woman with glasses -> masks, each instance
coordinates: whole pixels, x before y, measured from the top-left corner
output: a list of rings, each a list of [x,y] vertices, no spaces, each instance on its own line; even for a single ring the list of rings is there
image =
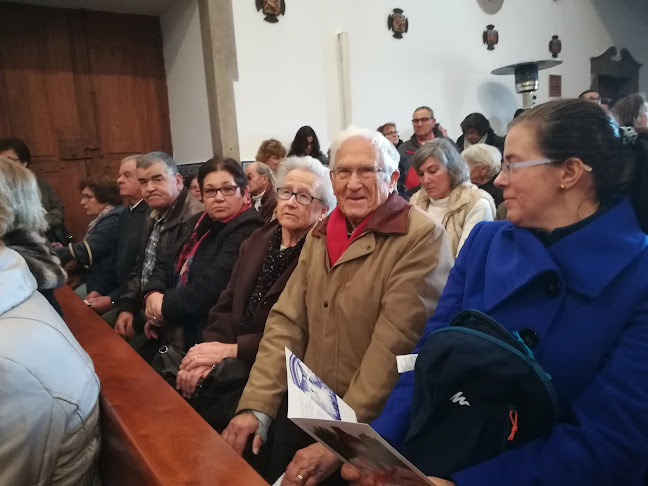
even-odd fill
[[[462,158],[455,145],[448,138],[437,138],[422,145],[415,154],[412,161],[413,166],[423,187],[411,197],[410,203],[422,209],[436,222],[442,225],[446,230],[450,239],[451,246],[454,256],[458,255],[473,227],[481,221],[493,221],[496,209],[492,196],[470,182],[470,171],[466,161]]]
[[[210,311],[207,326],[203,333],[203,342],[190,349],[182,364],[176,384],[186,398],[191,397],[198,380],[205,377],[213,367],[226,358],[240,358],[250,367],[254,362],[269,311],[280,296],[297,263],[308,231],[336,205],[329,177],[329,171],[317,160],[310,157],[284,159],[278,170],[277,207],[277,219],[252,234],[243,244],[227,288],[222,292],[217,304]]]
[[[264,478],[272,484],[285,471],[284,486],[302,486],[306,484],[345,484],[339,476],[340,461],[286,418],[286,346],[328,386],[354,409],[360,422],[370,421],[377,416],[397,379],[396,356],[409,353],[420,335],[425,320],[433,312],[453,262],[446,234],[424,214],[393,193],[399,174],[397,149],[381,134],[372,130],[350,127],[337,136],[331,147],[331,179],[337,205],[330,215],[317,224],[307,237],[297,265],[277,302],[270,311],[254,365],[238,406],[240,413],[233,418],[222,435],[240,454],[253,434],[252,450],[267,460],[268,468],[263,471]],[[268,436],[263,436],[273,417]]]
[[[648,192],[648,136],[620,126],[599,106],[584,100],[552,101],[527,111],[512,122],[506,141],[503,169],[495,182],[503,189],[510,222],[489,223],[476,226],[457,260],[435,314],[430,319],[415,352],[425,353],[427,339],[433,331],[447,326],[461,310],[472,309],[488,314],[510,332],[516,331],[550,378],[561,409],[556,421],[539,436],[482,462],[465,467],[434,483],[440,486],[455,483],[462,486],[481,485],[644,485],[648,466],[648,292]],[[408,430],[410,420],[425,409],[412,407],[412,394],[425,393],[426,387],[410,372],[403,374],[374,428],[397,448],[409,449],[414,430]],[[470,438],[457,436],[450,433],[434,436],[454,446]],[[358,479],[356,471],[347,471],[347,479]],[[376,485],[373,481],[358,481],[357,485]]]
[[[108,295],[119,287],[115,271],[115,263],[117,252],[120,215],[124,209],[117,182],[106,176],[92,176],[80,181],[81,198],[80,203],[86,214],[92,218],[88,226],[86,234],[81,242],[71,243],[64,247],[55,248],[55,252],[63,264],[74,260],[79,264],[86,267],[85,282],[74,291],[83,298],[89,295]],[[109,308],[93,308],[99,314],[106,312]]]
[[[377,131],[381,133],[397,148],[403,143],[399,136],[399,132],[397,129],[396,124],[392,122],[388,122],[378,128]]]
[[[249,202],[246,175],[236,160],[215,158],[204,163],[199,169],[198,180],[202,193],[205,211],[194,216],[188,223],[189,230],[178,248],[167,251],[164,256],[158,258],[152,273],[144,289],[146,322],[145,333],[149,339],[158,339],[162,328],[183,328],[183,337],[176,340],[186,348],[192,346],[201,336],[209,310],[217,301],[221,293],[226,287],[237,259],[241,244],[264,223]]]
[[[302,126],[297,132],[292,143],[291,144],[288,156],[310,156],[319,160],[323,165],[328,166],[329,162],[328,157],[322,152],[318,138],[314,130],[309,126]]]

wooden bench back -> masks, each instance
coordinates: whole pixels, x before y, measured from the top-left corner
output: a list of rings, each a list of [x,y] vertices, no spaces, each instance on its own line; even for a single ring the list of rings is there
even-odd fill
[[[238,486],[267,486],[266,482],[201,418],[185,400],[162,379],[147,363],[68,287],[57,289],[55,295],[63,310],[65,320],[73,334],[92,359],[101,384],[102,445],[101,466],[103,486],[177,486],[181,485]]]

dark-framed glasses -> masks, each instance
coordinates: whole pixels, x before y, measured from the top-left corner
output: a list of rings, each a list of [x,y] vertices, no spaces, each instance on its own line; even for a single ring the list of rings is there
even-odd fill
[[[220,188],[211,188],[211,187],[203,189],[203,198],[212,198],[216,197],[217,193],[220,191],[223,196],[233,196],[236,192],[239,186],[224,186]]]
[[[298,192],[294,192],[286,188],[281,187],[277,189],[277,197],[282,200],[290,200],[292,196],[295,196],[296,201],[300,204],[306,206],[311,205],[314,200],[322,201],[321,199],[317,198],[305,193]]]
[[[395,130],[391,130],[384,133],[383,135],[387,137],[392,135],[399,134],[399,132]]]
[[[351,168],[347,167],[339,166],[330,171],[335,181],[344,181],[349,180],[354,172],[356,173],[359,179],[364,180],[370,180],[376,177],[377,172],[385,172],[385,168],[380,168],[373,166],[367,166],[355,168]]]

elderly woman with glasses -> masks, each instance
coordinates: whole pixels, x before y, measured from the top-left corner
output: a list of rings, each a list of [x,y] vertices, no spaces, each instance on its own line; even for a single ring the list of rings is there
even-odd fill
[[[364,422],[376,417],[397,380],[396,356],[411,352],[426,319],[434,310],[453,262],[446,234],[424,214],[393,193],[398,177],[399,156],[392,143],[378,132],[351,127],[340,134],[332,144],[331,177],[338,207],[314,228],[306,239],[298,264],[280,297],[270,312],[254,365],[239,404],[238,413],[232,420],[222,436],[239,452],[243,451],[250,435],[254,434],[252,452],[259,453],[269,421],[275,419],[262,452],[267,456],[268,468],[262,473],[271,484],[285,471],[284,485],[315,484],[334,474],[325,484],[339,484],[339,460],[286,419],[286,384],[285,347],[289,349],[355,410],[359,421]]]
[[[443,226],[448,233],[453,253],[457,256],[474,226],[481,221],[492,221],[496,210],[492,196],[470,182],[470,172],[467,164],[450,139],[440,138],[425,143],[418,149],[413,158],[413,164],[423,188],[413,195],[410,202],[428,213],[432,219]]]
[[[158,339],[161,328],[168,326],[184,329],[182,343],[186,347],[193,346],[202,333],[210,310],[226,287],[237,259],[241,244],[264,223],[249,202],[246,175],[236,160],[215,158],[204,163],[199,169],[198,178],[202,193],[205,211],[194,216],[187,224],[188,229],[179,246],[158,259],[145,287],[145,313],[146,317],[145,334],[150,339]]]
[[[191,397],[198,381],[208,375],[212,368],[226,358],[238,358],[251,367],[254,362],[270,310],[281,294],[296,266],[308,232],[319,221],[328,214],[335,205],[335,199],[329,178],[329,171],[316,159],[307,156],[286,158],[278,169],[277,208],[277,218],[266,226],[254,232],[243,244],[227,288],[222,292],[217,304],[210,311],[207,327],[203,333],[203,342],[190,349],[182,364],[177,380],[177,387],[187,399]]]

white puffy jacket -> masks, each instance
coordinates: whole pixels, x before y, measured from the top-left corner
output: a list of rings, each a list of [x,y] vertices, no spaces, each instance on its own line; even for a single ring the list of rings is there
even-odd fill
[[[99,384],[91,359],[81,347],[58,314],[36,289],[36,282],[22,257],[12,250],[0,245],[0,485],[93,485],[98,481],[97,467],[100,445],[98,394]]]

